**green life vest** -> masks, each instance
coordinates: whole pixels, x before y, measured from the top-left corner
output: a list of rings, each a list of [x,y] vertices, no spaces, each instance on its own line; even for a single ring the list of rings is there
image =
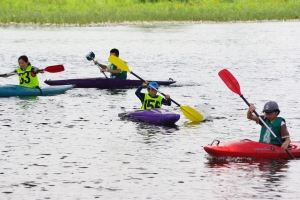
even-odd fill
[[[282,143],[285,141],[281,136],[281,131],[280,133],[281,125],[282,121],[286,121],[283,118],[279,117],[277,117],[277,119],[271,123],[268,119],[264,119],[264,120],[267,125],[273,132]],[[277,140],[267,128],[263,125],[261,129],[259,142],[272,143],[270,144],[280,145],[280,144]]]
[[[127,79],[127,73],[126,71],[122,71],[121,69],[121,73],[117,74],[112,73],[110,74],[110,78],[115,79]],[[108,70],[115,70],[119,69],[113,64],[109,64],[111,65],[107,66]]]
[[[32,72],[31,72],[33,67],[30,64],[26,69],[24,72],[19,66],[16,70],[17,73],[21,73],[22,74],[18,74],[19,78],[19,85],[22,86],[31,88],[35,88],[35,87],[39,86],[38,76],[35,73],[35,76],[32,76]]]
[[[151,97],[148,93],[145,93],[144,100],[142,105],[141,110],[146,110],[154,108],[161,108],[162,104],[163,97],[159,95],[155,97]]]

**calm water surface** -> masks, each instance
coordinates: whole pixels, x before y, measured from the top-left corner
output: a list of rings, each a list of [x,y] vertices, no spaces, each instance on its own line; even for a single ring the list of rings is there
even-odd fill
[[[244,23],[210,24],[91,27],[0,27],[0,65],[1,73],[13,71],[20,55],[26,54],[33,65],[41,68],[62,63],[66,71],[58,73],[46,73],[38,75],[42,86],[47,86],[43,81],[47,79],[59,79],[93,77],[102,77],[97,67],[84,57],[92,50],[96,55],[96,60],[104,64],[108,64],[109,49],[117,47],[120,51],[120,57],[125,60],[132,71],[145,79],[165,80],[172,78],[177,81],[173,86],[159,88],[182,105],[188,105],[204,114],[208,120],[201,123],[192,123],[183,116],[180,109],[174,105],[167,108],[174,112],[181,114],[181,118],[174,127],[155,126],[122,119],[117,115],[123,112],[121,107],[132,110],[140,107],[140,102],[134,94],[135,88],[125,90],[73,89],[61,95],[26,99],[14,97],[0,99],[0,199],[203,199],[299,199],[300,160],[210,160],[202,148],[217,138],[223,142],[246,138],[258,141],[260,127],[246,119],[247,106],[239,96],[231,92],[217,75],[222,68],[228,68],[238,80],[243,94],[248,101],[255,104],[260,113],[265,102],[271,100],[278,101],[281,110],[281,114],[287,121],[292,140],[300,140],[299,129],[299,117],[300,22],[273,22],[271,23]],[[0,85],[17,84],[19,80],[15,77],[0,78]],[[131,79],[136,79],[131,75],[127,76]]]

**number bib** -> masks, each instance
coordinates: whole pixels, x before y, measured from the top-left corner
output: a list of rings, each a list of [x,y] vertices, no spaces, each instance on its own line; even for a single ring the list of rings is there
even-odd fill
[[[19,85],[22,86],[31,88],[35,88],[35,87],[39,86],[39,83],[37,75],[33,76],[34,74],[31,72],[33,67],[30,64],[24,72],[20,67],[16,69],[16,72],[21,74],[18,74],[19,78]]]
[[[146,110],[154,108],[161,108],[162,104],[163,97],[159,95],[158,96],[153,98],[154,97],[152,97],[147,93],[145,93],[144,101],[142,105],[141,110]]]

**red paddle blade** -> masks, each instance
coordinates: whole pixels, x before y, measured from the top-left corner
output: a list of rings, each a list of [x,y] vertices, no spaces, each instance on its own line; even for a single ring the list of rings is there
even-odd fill
[[[56,65],[52,66],[49,66],[44,69],[44,71],[51,72],[49,73],[54,73],[64,71],[64,66],[62,65]]]
[[[232,91],[240,96],[242,96],[240,89],[240,86],[238,82],[234,76],[226,69],[222,69],[224,70],[221,70],[218,74],[223,81],[231,91]]]

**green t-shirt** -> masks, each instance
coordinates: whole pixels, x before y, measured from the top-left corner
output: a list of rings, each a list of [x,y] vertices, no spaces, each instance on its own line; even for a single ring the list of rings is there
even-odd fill
[[[282,143],[285,141],[281,136],[281,125],[282,121],[286,121],[283,118],[279,117],[276,120],[271,123],[267,118],[263,119],[267,125],[273,132]],[[272,143],[270,144],[280,145],[280,144],[277,140],[267,128],[263,125],[262,125],[259,142]]]
[[[117,74],[112,73],[110,74],[110,78],[115,79],[127,79],[127,73],[126,71],[122,71],[121,69],[121,73]],[[115,64],[110,64],[108,67],[109,70],[116,70],[118,69],[117,66],[113,65]]]

